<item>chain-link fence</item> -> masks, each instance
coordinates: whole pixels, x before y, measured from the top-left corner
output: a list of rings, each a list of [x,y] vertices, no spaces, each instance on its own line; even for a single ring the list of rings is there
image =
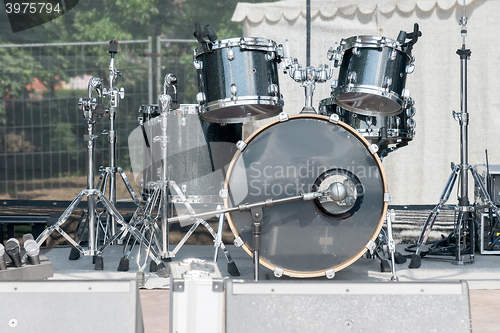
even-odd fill
[[[88,95],[87,87],[90,77],[104,78],[103,87],[109,87],[108,76],[109,59],[108,42],[79,42],[75,43],[0,45],[0,199],[35,200],[72,200],[86,185],[86,151],[84,137],[86,130],[83,121],[83,112],[78,109],[78,99]],[[117,165],[129,173],[130,165],[127,136],[138,126],[139,107],[143,104],[155,104],[157,95],[162,91],[164,74],[174,71],[179,81],[179,102],[193,104],[196,91],[195,72],[191,62],[194,45],[192,40],[172,40],[157,38],[155,44],[152,37],[145,40],[119,41],[119,51],[115,58],[115,67],[123,74],[114,81],[116,87],[125,89],[125,97],[120,102],[116,115],[117,142],[116,147]],[[95,132],[99,137],[96,141],[96,168],[109,165],[109,146],[107,136],[101,133],[109,128],[108,117],[97,118]],[[118,182],[118,200],[128,199],[125,187]]]

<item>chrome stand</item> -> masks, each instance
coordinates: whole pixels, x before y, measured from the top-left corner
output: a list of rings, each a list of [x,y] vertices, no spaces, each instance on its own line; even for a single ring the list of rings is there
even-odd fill
[[[391,271],[392,275],[391,280],[396,282],[399,280],[396,274],[396,261],[395,256],[396,250],[395,243],[393,237],[392,226],[392,222],[395,221],[395,213],[394,209],[390,209],[392,210],[386,214],[387,231],[388,235],[388,247],[391,257]]]
[[[316,82],[323,83],[330,79],[333,75],[334,59],[329,55],[331,62],[330,70],[327,71],[329,65],[319,65],[317,70],[311,66],[307,66],[305,69],[301,67],[297,60],[290,57],[289,44],[287,39],[285,43],[286,51],[286,56],[284,59],[284,73],[288,73],[291,78],[296,82],[301,83],[301,87],[305,88],[305,105],[300,113],[308,113],[317,114],[317,112],[312,105],[314,91]]]
[[[78,195],[63,213],[55,224],[49,227],[42,232],[36,240],[37,244],[40,245],[48,238],[53,231],[58,231],[80,254],[95,256],[96,262],[95,270],[103,270],[102,262],[101,251],[97,250],[96,233],[96,209],[97,201],[100,201],[114,219],[130,232],[136,236],[140,236],[135,228],[130,227],[123,218],[110,201],[106,198],[102,192],[95,188],[94,183],[94,150],[95,146],[94,141],[97,137],[94,133],[94,123],[95,125],[94,113],[96,110],[96,106],[100,101],[102,97],[102,80],[99,78],[93,78],[89,81],[88,90],[88,97],[79,100],[79,107],[84,113],[84,117],[88,132],[84,135],[84,139],[87,143],[87,189],[81,191]],[[84,195],[87,195],[88,213],[88,250],[86,251],[61,228],[62,226],[78,206]],[[99,101],[92,97],[93,92],[97,90],[99,94]]]
[[[467,61],[470,57],[471,53],[470,49],[466,49],[465,40],[467,33],[467,19],[465,11],[465,0],[464,1],[463,7],[464,12],[460,22],[463,41],[462,48],[456,51],[461,60],[461,88],[460,92],[461,104],[461,111],[458,113],[453,110],[453,117],[460,123],[460,164],[456,165],[452,164],[452,172],[443,191],[438,204],[429,214],[417,242],[416,252],[412,256],[409,268],[419,268],[421,265],[421,248],[427,240],[433,225],[441,209],[449,209],[458,212],[455,228],[456,248],[457,249],[454,264],[461,265],[468,263],[473,263],[474,259],[475,234],[474,227],[474,222],[470,214],[474,211],[474,205],[471,204],[468,197],[468,172],[470,171],[477,184],[479,184],[481,194],[490,208],[492,212],[498,214],[497,208],[492,201],[482,181],[481,181],[475,168],[468,164],[468,129],[469,115],[467,111]],[[445,205],[450,196],[457,178],[459,178],[459,196],[457,205]],[[462,248],[466,244],[461,244],[462,238],[466,238],[463,234],[465,228],[469,228],[470,253],[466,256],[461,253]]]
[[[112,204],[116,206],[116,173],[119,173],[134,203],[141,209],[140,202],[122,168],[116,167],[116,134],[115,125],[116,109],[119,104],[119,99],[124,99],[124,91],[123,87],[119,89],[114,86],[114,82],[117,77],[122,75],[116,68],[114,62],[114,57],[118,50],[118,41],[112,39],[109,44],[109,52],[111,57],[109,67],[109,91],[104,88],[103,93],[104,97],[109,97],[109,106],[108,110],[110,123],[110,130],[101,133],[108,136],[110,161],[109,167],[100,167],[101,176],[97,187],[105,194],[109,179],[109,199]],[[112,215],[108,213],[105,237],[108,231],[112,237],[116,232],[116,222]],[[118,239],[117,243],[122,244],[121,239]]]

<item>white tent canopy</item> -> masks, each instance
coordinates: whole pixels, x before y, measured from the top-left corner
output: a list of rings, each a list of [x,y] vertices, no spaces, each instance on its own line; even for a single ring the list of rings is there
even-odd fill
[[[462,45],[459,21],[463,14],[462,1],[452,0],[393,1],[375,0],[344,1],[334,0],[327,1],[311,0],[311,65],[328,64],[327,51],[343,38],[359,35],[383,36],[395,40],[402,29],[411,33],[414,23],[418,23],[423,34],[413,49],[415,60],[415,72],[407,76],[406,85],[416,103],[416,137],[409,145],[390,154],[383,162],[394,204],[402,205],[419,204],[437,204],[451,171],[450,162],[460,163],[460,125],[452,118],[452,110],[460,111],[460,59],[456,52]],[[484,164],[486,148],[490,157],[489,164],[500,164],[500,147],[498,143],[500,124],[499,109],[500,99],[496,88],[500,86],[500,72],[499,63],[500,45],[492,38],[500,27],[497,16],[500,11],[500,1],[486,0],[467,0],[466,12],[468,19],[466,45],[473,53],[468,63],[468,110],[470,114],[469,139],[469,164]],[[306,23],[306,0],[254,4],[238,3],[232,21],[243,22],[244,37],[265,37],[283,45],[289,39],[291,55],[305,67]],[[285,103],[285,111],[290,114],[298,114],[304,105],[304,89],[286,75],[280,73],[280,87]],[[316,85],[313,104],[317,109],[319,101],[330,96],[330,83]],[[456,202],[457,181],[450,203]],[[474,194],[470,186],[469,198],[474,201]],[[338,72],[336,68],[333,78],[337,78]],[[301,135],[314,135],[314,133],[301,133]],[[262,120],[255,127],[263,125]]]

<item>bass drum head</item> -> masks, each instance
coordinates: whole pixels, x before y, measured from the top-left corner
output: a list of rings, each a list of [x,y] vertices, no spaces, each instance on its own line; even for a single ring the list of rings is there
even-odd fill
[[[260,129],[247,139],[245,149],[236,153],[228,170],[225,186],[229,192],[224,205],[228,208],[243,204],[286,198],[314,191],[326,191],[333,182],[344,189],[347,195],[340,202],[330,199],[317,199],[309,201],[297,201],[273,205],[262,209],[260,263],[279,274],[297,277],[313,277],[326,275],[332,271],[339,271],[357,260],[366,250],[366,245],[377,238],[388,208],[383,196],[387,191],[386,179],[379,158],[368,149],[369,143],[355,130],[341,122],[334,124],[327,117],[315,115],[297,115],[284,122],[276,121]],[[249,212],[233,212],[227,214],[230,227],[236,238],[241,237],[245,251],[252,255],[252,241],[253,221]]]

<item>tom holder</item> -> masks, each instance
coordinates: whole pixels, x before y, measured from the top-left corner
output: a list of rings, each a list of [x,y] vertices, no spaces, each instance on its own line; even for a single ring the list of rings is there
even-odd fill
[[[328,65],[319,65],[317,69],[311,66],[304,68],[299,64],[297,59],[290,57],[289,43],[286,39],[285,46],[286,55],[283,59],[284,65],[285,66],[284,73],[289,75],[295,82],[301,83],[301,87],[303,87],[305,91],[305,105],[300,113],[308,113],[317,114],[317,112],[312,105],[313,97],[316,83],[323,83],[331,79],[333,75],[333,67],[334,59],[330,58],[331,62],[330,69],[328,72]]]

